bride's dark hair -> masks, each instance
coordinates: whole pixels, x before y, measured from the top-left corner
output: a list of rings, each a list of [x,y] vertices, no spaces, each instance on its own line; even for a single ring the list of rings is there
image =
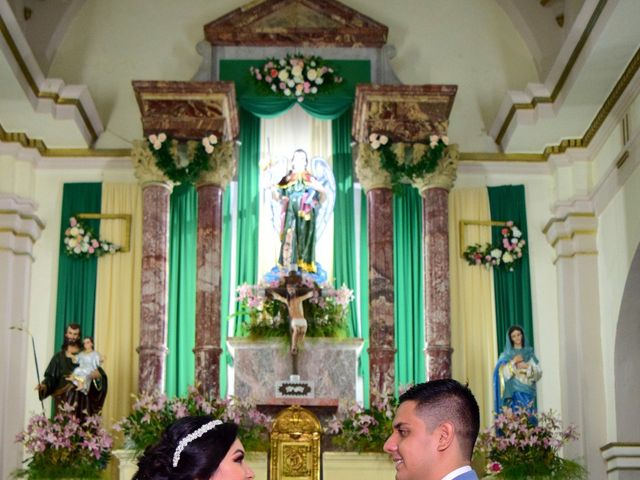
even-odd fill
[[[224,423],[206,432],[200,437],[189,442],[181,453],[177,466],[173,468],[173,458],[179,442],[188,435],[196,431],[205,424],[215,420],[210,416],[190,416],[178,420],[167,428],[159,442],[147,448],[138,462],[138,470],[132,480],[208,480],[213,474],[237,437],[238,426],[232,423]]]

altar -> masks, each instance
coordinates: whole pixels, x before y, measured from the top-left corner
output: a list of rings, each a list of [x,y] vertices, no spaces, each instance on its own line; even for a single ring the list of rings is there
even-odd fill
[[[357,377],[358,359],[364,343],[362,339],[354,338],[343,339],[327,338],[306,338],[297,356],[297,375],[300,381],[307,382],[313,388],[311,397],[305,392],[279,392],[277,386],[294,375],[293,358],[282,339],[269,339],[255,340],[234,337],[226,340],[233,358],[234,372],[234,390],[236,395],[242,398],[249,398],[258,405],[284,405],[296,403],[305,405],[309,408],[318,407],[329,410],[337,407],[338,401],[357,401]]]

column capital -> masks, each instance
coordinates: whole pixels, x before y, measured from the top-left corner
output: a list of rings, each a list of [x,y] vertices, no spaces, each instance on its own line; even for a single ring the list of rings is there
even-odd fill
[[[363,188],[366,192],[379,188],[392,189],[391,175],[381,166],[380,152],[372,148],[370,144],[366,143],[359,143],[358,154],[356,162],[356,173]]]
[[[217,144],[212,155],[211,154],[212,166],[211,170],[202,172],[196,184],[197,187],[208,185],[215,185],[220,187],[224,190],[235,174],[236,168],[236,163],[234,153],[234,141],[225,141]]]
[[[443,156],[438,163],[435,171],[420,178],[416,178],[411,181],[411,184],[418,189],[421,196],[425,195],[426,191],[432,188],[442,188],[448,190],[452,189],[457,177],[457,168],[459,160],[458,144],[451,144],[446,149]],[[424,150],[420,151],[419,145],[414,145],[414,155],[422,155]],[[427,147],[423,144],[422,149]]]
[[[172,190],[173,184],[157,166],[153,154],[149,149],[146,140],[134,140],[131,152],[131,159],[134,166],[134,174],[143,188],[150,185],[160,185]]]

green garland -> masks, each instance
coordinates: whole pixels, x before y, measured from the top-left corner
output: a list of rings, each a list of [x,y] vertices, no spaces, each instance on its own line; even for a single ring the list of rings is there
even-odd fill
[[[436,169],[440,160],[444,157],[445,150],[448,145],[442,137],[434,138],[428,146],[425,152],[416,163],[411,163],[399,162],[397,156],[392,149],[392,142],[387,137],[376,134],[371,134],[372,148],[379,150],[380,154],[381,167],[391,175],[391,181],[394,191],[397,191],[404,178],[412,180],[434,172]],[[379,140],[384,138],[384,144]]]
[[[199,178],[202,172],[210,171],[212,167],[211,162],[211,158],[213,150],[213,145],[217,144],[217,137],[213,135],[203,138],[202,142],[188,141],[182,144],[176,140],[163,134],[156,135],[150,135],[147,139],[149,149],[152,153],[155,159],[157,167],[172,181],[178,183],[195,183]],[[172,152],[186,147],[189,162],[185,166],[180,166],[179,161]],[[206,152],[209,147],[210,153]]]

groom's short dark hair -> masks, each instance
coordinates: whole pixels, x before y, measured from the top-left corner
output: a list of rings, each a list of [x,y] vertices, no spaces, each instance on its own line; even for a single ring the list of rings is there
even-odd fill
[[[399,397],[399,402],[416,401],[416,412],[425,422],[428,428],[432,430],[445,420],[453,423],[462,453],[470,460],[479,431],[480,416],[478,404],[472,392],[468,387],[452,379],[440,379],[418,384],[412,387]]]

